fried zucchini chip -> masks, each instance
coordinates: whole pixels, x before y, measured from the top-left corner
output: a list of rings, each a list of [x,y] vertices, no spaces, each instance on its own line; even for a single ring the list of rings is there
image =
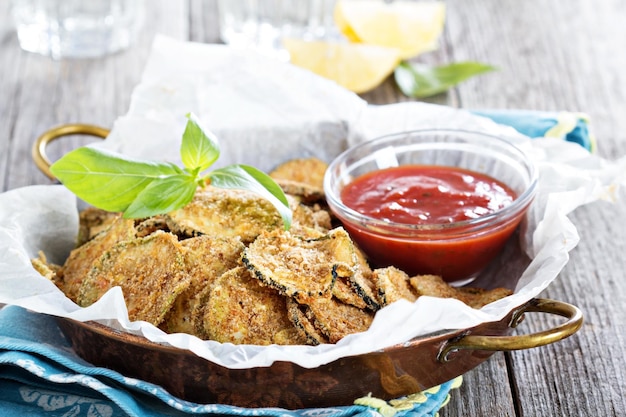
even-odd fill
[[[489,290],[478,288],[462,287],[458,288],[459,292],[458,298],[466,304],[475,309],[479,309],[490,303],[510,295],[513,293],[510,289],[504,288],[496,288]]]
[[[297,202],[295,205],[291,205],[293,214],[293,218],[292,227],[303,226],[326,232],[332,228],[331,217],[328,211],[320,209],[319,206],[313,207]]]
[[[344,337],[350,334],[366,331],[370,326],[374,316],[374,313],[354,306],[343,303],[333,297],[331,298],[317,298],[310,301],[307,305],[306,315],[318,330],[327,337],[330,343],[336,343]]]
[[[124,295],[130,319],[146,321],[158,326],[171,308],[177,296],[183,292],[190,285],[190,278],[187,272],[183,250],[175,235],[158,231],[146,237],[122,242],[105,253],[95,262],[88,275],[82,283],[78,296],[78,303],[82,306],[88,306],[95,302],[109,289],[115,286],[120,286]]]
[[[179,243],[185,250],[186,271],[190,279],[189,287],[177,297],[171,309],[159,328],[169,333],[185,333],[192,334],[204,339],[208,337],[204,331],[202,319],[208,298],[214,284],[220,276],[229,270],[241,265],[241,256],[244,246],[242,242],[236,237],[216,238],[204,235],[184,240]]]
[[[332,289],[332,295],[342,302],[356,307],[362,309],[368,308],[368,305],[360,295],[360,294],[356,292],[349,278],[345,277],[338,277],[335,281],[334,285]]]
[[[421,275],[410,278],[410,284],[417,292],[419,296],[423,295],[444,298],[456,298],[473,308],[480,308],[496,300],[512,294],[512,291],[504,288],[498,288],[490,290],[486,290],[478,288],[464,287],[454,287],[445,282],[440,276],[434,275]]]
[[[250,191],[229,189],[223,189],[209,186],[197,191],[192,201],[184,207],[169,213],[166,217],[171,231],[177,234],[191,236],[203,234],[214,236],[232,237],[239,236],[243,243],[250,243],[262,232],[284,227],[281,216],[268,200]]]
[[[338,277],[335,282],[332,293],[336,298],[344,303],[363,309],[369,309],[373,311],[380,309],[380,306],[375,295],[376,290],[374,284],[371,279],[372,277],[372,272],[364,255],[357,245],[353,243],[354,248],[357,261],[357,267],[354,274],[348,277]]]
[[[159,216],[150,217],[139,222],[135,225],[136,231],[136,237],[144,237],[149,235],[159,230],[165,231],[169,231],[169,226],[168,228],[167,222],[164,216],[159,215]]]
[[[93,207],[89,207],[79,213],[79,230],[77,242],[77,246],[80,246],[92,239],[98,234],[107,229],[120,215],[120,213],[111,212]]]
[[[411,286],[409,281],[409,277],[406,273],[395,267],[392,266],[384,268],[376,269],[373,272],[373,279],[376,283],[378,290],[379,299],[382,305],[385,306],[401,299],[406,299],[410,301],[415,301],[418,296],[415,291]]]
[[[60,279],[57,274],[60,268],[60,266],[49,263],[45,255],[42,251],[38,251],[38,258],[31,259],[31,264],[35,270],[41,274],[44,277],[54,283],[58,286],[60,285]]]
[[[242,258],[243,262],[255,277],[265,284],[276,289],[283,295],[296,298],[299,302],[303,302],[312,297],[330,297],[335,280],[339,276],[348,277],[354,274],[357,262],[352,242],[344,229],[338,228],[321,237],[313,239],[303,239],[287,231],[279,229],[261,235],[245,249]]]
[[[257,280],[253,278],[245,267],[236,267],[223,274],[216,283],[211,292],[204,317],[204,328],[210,339],[223,343],[267,345],[276,343],[291,344],[303,343],[297,332],[292,332],[293,325],[288,318],[285,298],[275,291],[264,286]]]
[[[281,179],[289,180],[305,184],[322,189],[323,189],[323,180],[328,164],[325,162],[317,158],[312,157],[310,158],[298,158],[290,160],[281,164],[269,173],[269,176],[276,180]]]
[[[307,344],[316,346],[317,345],[330,343],[328,339],[313,323],[307,315],[308,306],[299,304],[294,300],[290,298],[287,298],[287,304],[288,316],[294,327]]]
[[[301,198],[303,202],[308,203],[324,200],[323,182],[324,174],[329,164],[317,158],[300,158],[288,161],[280,165],[268,174],[286,193],[295,195]]]
[[[304,204],[312,204],[323,200],[325,196],[323,189],[319,188],[303,183],[285,179],[274,179],[275,183],[280,186],[284,193],[298,197]]]
[[[349,280],[351,285],[356,292],[364,301],[368,308],[374,311],[381,309],[381,303],[378,298],[378,289],[373,279],[373,273],[363,252],[355,243],[355,251],[357,258],[358,266],[355,274]]]
[[[118,213],[113,221],[106,230],[99,233],[92,239],[71,251],[69,256],[62,267],[59,271],[59,276],[62,280],[61,284],[63,292],[71,299],[76,302],[80,288],[84,279],[86,278],[94,263],[106,252],[119,243],[128,240],[134,239],[136,232],[133,219],[123,219]]]

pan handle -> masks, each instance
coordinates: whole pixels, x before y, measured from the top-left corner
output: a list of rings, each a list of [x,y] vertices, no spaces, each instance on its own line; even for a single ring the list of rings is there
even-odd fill
[[[464,335],[449,340],[442,346],[437,357],[439,362],[447,362],[453,360],[448,356],[452,353],[462,349],[496,351],[509,351],[533,348],[553,343],[570,336],[581,328],[583,321],[583,315],[580,309],[573,305],[563,302],[547,299],[540,299],[536,298],[523,305],[514,313],[511,323],[511,327],[515,327],[523,319],[524,313],[530,312],[551,313],[567,318],[567,321],[551,329],[531,334],[515,336],[500,336]]]
[[[48,144],[55,140],[65,136],[76,135],[85,135],[92,136],[104,139],[108,136],[109,130],[98,126],[86,124],[65,124],[50,129],[42,134],[33,145],[31,152],[32,158],[38,168],[48,177],[54,181],[56,178],[49,169],[52,164],[47,155],[46,148]]]

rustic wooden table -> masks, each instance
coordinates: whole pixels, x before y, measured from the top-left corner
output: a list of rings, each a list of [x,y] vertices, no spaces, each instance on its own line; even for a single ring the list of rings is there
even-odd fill
[[[495,108],[584,111],[590,115],[599,144],[598,155],[610,159],[626,155],[626,2],[617,0],[599,2],[591,0],[447,0],[448,15],[442,49],[420,58],[429,63],[474,60],[495,64],[499,71],[470,80],[448,93],[434,98],[431,102],[472,109]],[[570,217],[580,230],[580,243],[571,253],[571,260],[557,279],[542,296],[572,303],[584,310],[585,322],[581,330],[570,338],[548,346],[510,353],[497,353],[489,360],[464,376],[464,383],[441,413],[442,416],[617,416],[626,415],[626,367],[623,360],[626,355],[626,225],[626,199],[617,204],[597,202],[576,210]],[[48,184],[49,180],[39,172],[31,161],[30,150],[34,139],[52,126],[73,122],[111,126],[116,118],[127,112],[132,89],[139,81],[154,35],[160,33],[177,39],[219,43],[215,1],[189,0],[185,1],[151,0],[148,7],[146,24],[136,45],[128,51],[101,59],[56,61],[21,51],[9,18],[9,2],[0,2],[0,186],[3,191],[34,184]],[[362,97],[373,103],[380,104],[408,100],[389,82]],[[522,327],[525,333],[547,328],[551,321],[534,314]],[[57,149],[57,155],[68,149]]]

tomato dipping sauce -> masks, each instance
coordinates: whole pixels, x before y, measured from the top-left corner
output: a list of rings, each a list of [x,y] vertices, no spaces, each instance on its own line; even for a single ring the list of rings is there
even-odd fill
[[[503,183],[487,175],[461,168],[446,166],[416,165],[406,165],[369,172],[356,178],[343,188],[340,195],[344,205],[364,215],[386,221],[385,234],[375,233],[348,223],[343,225],[363,250],[368,254],[372,263],[378,267],[393,265],[411,275],[422,274],[438,274],[448,281],[457,281],[476,275],[498,254],[521,220],[521,216],[490,224],[482,228],[475,226],[483,217],[496,212],[513,203],[517,196],[515,192]],[[414,239],[406,237],[406,231],[402,231],[402,236],[394,236],[394,224],[421,226],[415,229]]]
[[[407,165],[370,172],[349,183],[342,191],[341,198],[345,205],[365,215],[393,222],[409,224],[437,224],[450,223],[477,218],[497,211],[510,204],[515,198],[515,193],[504,184],[486,175],[456,167]]]

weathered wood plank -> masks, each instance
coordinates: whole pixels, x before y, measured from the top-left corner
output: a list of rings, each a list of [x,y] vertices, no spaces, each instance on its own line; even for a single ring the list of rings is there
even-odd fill
[[[590,115],[599,143],[599,152],[602,157],[613,158],[626,154],[626,120],[618,115],[626,114],[626,91],[623,73],[625,54],[618,52],[626,36],[626,9],[623,2],[595,2],[582,0],[569,2],[527,2],[473,1],[449,1],[448,31],[452,58],[456,60],[473,59],[497,65],[500,71],[464,83],[458,89],[461,105],[470,108],[520,108],[555,111],[561,110],[584,111]],[[626,308],[623,302],[626,284],[623,278],[625,245],[623,219],[626,213],[623,195],[621,205],[598,203],[577,210],[571,217],[581,234],[581,243],[572,253],[572,259],[558,279],[543,295],[578,305],[585,312],[586,323],[577,335],[553,345],[509,354],[519,415],[537,416],[621,415],[626,408],[623,397],[626,387],[625,368],[623,364],[625,327],[621,320]],[[524,333],[544,329],[556,320],[533,318],[527,321]],[[453,397],[451,405],[456,405],[460,397]],[[461,415],[447,410],[442,415]]]
[[[463,383],[459,389],[450,392],[450,401],[440,412],[440,417],[457,416],[498,416],[515,417],[514,400],[515,393],[511,390],[507,376],[507,366],[504,353],[495,353],[493,356],[473,370],[463,375]]]
[[[626,217],[626,206],[598,203],[577,210],[571,217],[578,227],[581,238],[579,246],[572,251],[571,259],[561,275],[545,292],[546,297],[567,301],[579,306],[585,315],[585,323],[580,331],[568,339],[552,345],[512,354],[513,372],[516,383],[523,415],[566,416],[597,415],[620,416],[626,408],[626,402],[623,396],[626,386],[626,368],[623,363],[626,347],[624,336],[626,328],[622,319],[626,313],[626,306],[623,301],[626,294],[624,279],[626,245],[620,231],[616,229],[616,220]],[[545,329],[547,320],[527,320],[531,332]]]
[[[626,78],[623,74],[626,63],[623,47],[626,36],[626,4],[620,0],[598,2],[587,0],[548,2],[537,1],[451,0],[448,4],[448,28],[451,56],[455,60],[478,60],[498,66],[499,71],[467,81],[459,87],[462,107],[471,108],[522,108],[554,111],[565,110],[586,112],[590,115],[600,142],[600,154],[607,157],[625,154],[623,145],[626,141],[626,119],[622,117],[626,103]]]
[[[2,137],[6,140],[0,160],[0,177],[5,190],[38,183],[47,183],[47,179],[33,168],[30,152],[33,141],[43,132],[56,125],[67,123],[90,123],[110,128],[116,118],[127,112],[132,90],[138,83],[155,34],[160,33],[181,39],[186,39],[188,23],[185,3],[161,1],[146,8],[145,23],[136,43],[129,49],[117,54],[98,59],[54,61],[46,57],[20,51],[14,31],[3,25],[1,58],[3,63],[10,63],[11,72],[3,72],[2,91],[10,95],[6,111],[2,110]],[[55,151],[51,156],[60,155],[83,141],[72,138],[54,147]],[[4,16],[8,16],[9,2],[2,2],[0,12]]]

